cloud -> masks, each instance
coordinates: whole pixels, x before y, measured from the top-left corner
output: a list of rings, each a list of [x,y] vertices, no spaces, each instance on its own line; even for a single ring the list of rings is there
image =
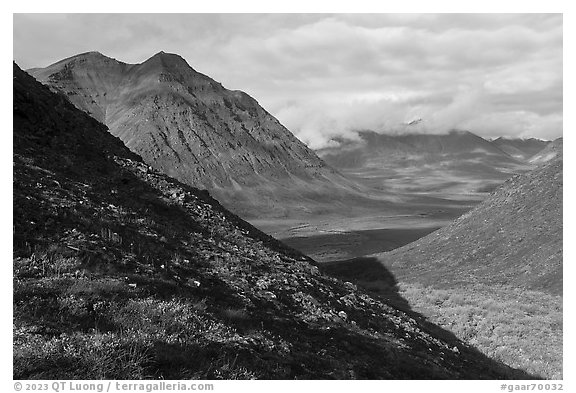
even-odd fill
[[[330,101],[329,99],[319,100],[314,99],[304,102],[299,102],[281,109],[276,115],[292,130],[296,130],[296,136],[314,150],[332,144],[331,139],[339,137],[345,137],[349,139],[356,139],[358,130],[372,129],[392,132],[397,125],[405,121],[407,113],[409,109],[405,104],[388,99],[360,99],[344,102]]]
[[[255,98],[303,141],[313,147],[323,146],[336,137],[354,138],[357,129],[372,129],[378,132],[403,132],[416,129],[422,132],[444,132],[450,128],[465,127],[483,136],[528,136],[554,138],[562,135],[562,71],[563,20],[560,14],[233,14],[39,15],[15,14],[14,19],[14,57],[23,67],[44,66],[60,59],[83,51],[96,50],[125,62],[140,62],[161,50],[179,53],[196,69],[223,83],[227,88],[244,90]],[[425,119],[416,127],[405,128],[402,124],[416,118]]]
[[[382,96],[374,93],[357,96],[347,101],[337,101],[328,97],[318,98],[302,103],[294,103],[278,111],[277,115],[290,129],[297,130],[297,136],[312,148],[317,149],[333,144],[333,139],[341,138],[356,139],[358,131],[371,130],[383,133],[447,133],[468,124],[469,120],[482,115],[487,105],[485,91],[480,87],[461,90],[448,105],[430,105],[430,101],[424,100],[427,104],[413,104],[421,97],[409,96]],[[421,119],[416,125],[407,126],[411,121]]]

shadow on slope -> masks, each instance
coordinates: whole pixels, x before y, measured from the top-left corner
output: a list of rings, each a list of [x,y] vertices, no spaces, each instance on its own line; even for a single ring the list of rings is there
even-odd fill
[[[327,274],[338,278],[342,280],[351,281],[365,289],[371,293],[385,299],[388,303],[405,312],[423,324],[436,335],[450,342],[455,342],[460,341],[454,334],[431,323],[422,315],[413,310],[408,300],[404,298],[400,291],[399,282],[391,271],[387,268],[375,257],[361,257],[348,260],[322,264],[320,269]]]
[[[344,280],[351,281],[386,299],[391,304],[405,311],[411,311],[409,303],[399,294],[398,282],[393,274],[375,257],[359,257],[348,260],[324,263],[321,266],[321,270],[328,274]]]
[[[392,250],[417,240],[440,228],[436,225],[431,227],[391,228],[372,229],[364,230],[336,231],[308,236],[295,236],[279,239],[284,243],[297,250],[311,257],[317,262],[322,263],[352,258],[358,258],[362,256]]]
[[[346,281],[351,281],[375,296],[383,298],[388,303],[401,310],[416,320],[423,327],[436,336],[449,343],[458,343],[463,342],[455,334],[435,323],[430,322],[422,313],[413,310],[410,303],[403,295],[398,281],[392,272],[387,268],[375,257],[361,257],[348,260],[326,263],[321,264],[321,271],[327,274]],[[498,360],[490,359],[490,361],[505,369],[509,370],[511,378],[518,379],[531,379],[538,378],[523,370],[511,368]],[[467,345],[465,350],[478,356],[489,359],[486,355],[473,346]]]
[[[322,264],[320,269],[325,273],[356,284],[405,312],[436,336],[448,342],[461,341],[467,343],[474,352],[480,352],[492,359],[522,371],[516,376],[529,375],[550,379],[562,379],[562,298],[547,293],[505,286],[476,283],[456,283],[452,288],[422,285],[416,281],[398,281],[393,273],[376,257],[365,257]]]

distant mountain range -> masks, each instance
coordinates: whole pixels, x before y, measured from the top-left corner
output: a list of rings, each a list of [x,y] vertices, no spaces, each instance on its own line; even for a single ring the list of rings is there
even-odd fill
[[[557,158],[562,158],[563,152],[563,138],[560,138],[548,143],[545,148],[540,151],[531,157],[530,156],[529,162],[533,164],[540,165]]]
[[[547,146],[551,142],[533,138],[526,139],[514,138],[516,139],[500,137],[491,141],[492,145],[493,144],[512,157],[521,160],[526,161],[528,160]]]
[[[554,157],[559,141],[552,142],[535,139],[514,139],[500,138],[490,141],[470,132],[457,130],[444,134],[418,134],[414,133],[394,134],[384,134],[371,131],[362,131],[358,133],[359,138],[353,140],[336,138],[337,146],[320,149],[316,152],[326,162],[346,175],[368,186],[384,189],[392,189],[408,194],[444,195],[450,198],[489,192],[511,176],[531,170],[538,164]]]
[[[414,163],[424,164],[432,162],[455,160],[459,162],[466,160],[471,161],[482,160],[494,167],[494,162],[509,162],[513,159],[496,145],[468,131],[453,131],[447,134],[401,134],[393,135],[377,133],[373,131],[363,131],[359,133],[360,141],[337,139],[339,146],[319,150],[318,154],[328,163],[337,168],[372,167],[380,167],[392,161],[401,161],[407,164]]]
[[[534,168],[529,162],[514,158],[493,143],[468,131],[455,131],[445,134],[383,134],[372,131],[361,131],[358,140],[337,139],[339,146],[321,149],[317,152],[321,158],[347,176],[367,186],[385,190],[392,190],[398,194],[409,196],[434,196],[451,200],[468,199],[474,204],[481,200],[496,187],[512,175],[524,172]]]
[[[416,133],[386,134],[366,130],[358,133],[360,140],[352,140],[341,138],[334,138],[338,146],[319,149],[317,153],[329,164],[336,168],[378,167],[393,161],[402,161],[408,164],[412,162],[427,163],[452,160],[461,161],[485,161],[488,165],[493,167],[499,163],[507,164],[517,162],[525,163],[548,146],[551,142],[533,138],[527,139],[501,137],[490,141],[467,131],[459,131],[455,130],[445,134],[420,134]]]
[[[207,76],[196,71],[180,56],[161,52],[140,64],[127,64],[94,51],[67,58],[47,67],[28,70],[36,79],[67,96],[74,105],[109,127],[111,133],[121,139],[128,148],[140,155],[150,165],[166,174],[192,186],[207,189],[228,207],[245,216],[280,215],[303,213],[317,209],[338,208],[339,201],[351,198],[363,199],[366,193],[362,187],[347,179],[327,165],[251,97],[243,92],[229,90]]]

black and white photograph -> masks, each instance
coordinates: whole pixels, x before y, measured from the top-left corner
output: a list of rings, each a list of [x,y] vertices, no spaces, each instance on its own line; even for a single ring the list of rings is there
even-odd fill
[[[216,390],[218,380],[498,380],[489,391],[569,390],[563,386],[563,13],[227,13],[13,13],[12,178],[12,379],[25,391],[35,381],[94,381],[65,387],[61,391],[98,389],[97,381],[126,381],[157,381],[156,390]]]

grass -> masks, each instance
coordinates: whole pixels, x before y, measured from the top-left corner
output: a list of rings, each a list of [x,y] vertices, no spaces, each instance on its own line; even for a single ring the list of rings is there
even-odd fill
[[[263,330],[251,328],[250,315],[246,309],[231,306],[223,309],[198,289],[200,282],[191,278],[176,286],[165,279],[162,271],[147,278],[131,273],[110,275],[86,271],[86,258],[73,249],[52,244],[46,247],[37,246],[29,256],[14,258],[14,331],[13,335],[14,379],[141,379],[145,378],[248,379],[260,377],[269,371],[265,366],[243,354],[243,347],[249,343],[254,348],[268,350],[276,345]],[[191,262],[176,251],[164,261],[164,270],[180,269]],[[102,231],[105,240],[117,242],[108,235],[108,231]]]
[[[464,288],[439,289],[414,283],[400,282],[399,292],[410,304],[413,310],[423,314],[432,322],[450,331],[462,340],[477,348],[487,356],[511,366],[548,379],[562,379],[562,362],[563,342],[562,338],[563,318],[561,297],[539,292],[506,287],[471,286]]]
[[[165,377],[248,379],[257,377],[254,373],[250,374],[239,359],[243,339],[227,324],[214,318],[207,310],[205,298],[177,298],[163,300],[150,296],[142,297],[142,290],[120,279],[103,278],[80,280],[54,277],[15,283],[15,317],[17,322],[14,333],[14,378],[55,379],[132,379],[153,378],[158,371]],[[237,310],[227,310],[226,319],[247,318],[245,314]],[[251,338],[256,342],[267,342],[265,337],[254,330]]]

